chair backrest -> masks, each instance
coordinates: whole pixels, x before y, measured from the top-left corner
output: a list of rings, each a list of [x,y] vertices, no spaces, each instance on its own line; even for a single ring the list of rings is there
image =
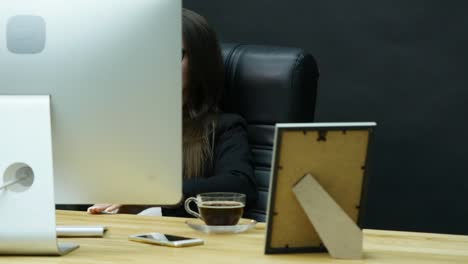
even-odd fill
[[[244,216],[265,222],[269,187],[275,123],[313,122],[314,118],[316,95],[319,73],[316,61],[311,55],[300,49],[294,48],[267,46],[247,45],[229,43],[221,45],[224,59],[226,82],[226,89],[223,102],[223,109],[227,112],[239,113],[247,120],[248,126],[249,143],[252,149],[255,165],[255,176],[259,192],[257,203],[246,212]]]

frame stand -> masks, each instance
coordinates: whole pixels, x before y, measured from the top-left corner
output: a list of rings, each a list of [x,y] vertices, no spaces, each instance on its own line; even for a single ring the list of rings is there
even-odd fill
[[[5,187],[0,189],[0,210],[1,214],[0,221],[0,255],[63,255],[79,247],[75,244],[58,244],[56,236],[56,228],[52,155],[50,96],[19,96],[1,95],[0,101],[0,186]]]
[[[344,259],[358,259],[362,258],[362,253],[363,237],[361,229],[355,223],[343,210],[335,201],[311,175],[307,174],[293,187],[293,191],[298,201],[326,247],[333,258]]]

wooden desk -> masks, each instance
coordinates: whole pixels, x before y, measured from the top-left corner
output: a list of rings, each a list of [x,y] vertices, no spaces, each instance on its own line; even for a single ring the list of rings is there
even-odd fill
[[[81,247],[68,255],[61,257],[10,257],[0,256],[0,263],[136,263],[174,263],[178,264],[189,263],[234,263],[239,264],[256,263],[403,263],[414,264],[423,263],[468,263],[468,236],[463,236],[417,233],[365,230],[364,243],[365,258],[361,260],[335,260],[330,258],[328,254],[307,254],[263,255],[265,229],[263,224],[259,224],[257,228],[246,233],[234,235],[206,235],[192,230],[184,224],[185,219],[181,218],[151,217],[128,215],[88,215],[82,212],[57,211],[58,224],[63,225],[107,225],[109,229],[104,238],[74,238],[60,239],[64,241],[71,241],[79,243]],[[128,241],[128,235],[145,232],[157,232],[201,238],[205,240],[205,245],[186,248],[174,248],[151,245]]]

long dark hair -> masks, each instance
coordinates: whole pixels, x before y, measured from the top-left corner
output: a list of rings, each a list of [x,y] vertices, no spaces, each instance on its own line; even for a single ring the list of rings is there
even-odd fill
[[[183,38],[185,49],[185,56],[188,56],[188,70],[190,82],[187,87],[186,97],[183,108],[183,168],[185,178],[199,177],[203,175],[206,162],[212,162],[213,156],[214,133],[216,124],[217,115],[219,111],[219,103],[222,96],[224,84],[224,75],[223,62],[218,39],[214,30],[210,27],[205,18],[194,12],[187,9],[183,9]]]

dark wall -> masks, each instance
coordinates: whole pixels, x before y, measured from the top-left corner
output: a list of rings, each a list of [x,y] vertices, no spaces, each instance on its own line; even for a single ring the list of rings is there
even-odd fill
[[[281,1],[259,0],[216,1],[210,0],[184,0],[184,6],[203,14],[218,32],[222,41],[272,45],[303,47],[317,58],[321,72],[316,121],[378,121],[378,127],[375,136],[370,167],[370,181],[368,209],[365,219],[366,227],[389,229],[468,234],[468,120],[468,78],[466,73],[468,69],[468,1],[414,0],[354,1],[340,0],[318,1],[303,0]]]

